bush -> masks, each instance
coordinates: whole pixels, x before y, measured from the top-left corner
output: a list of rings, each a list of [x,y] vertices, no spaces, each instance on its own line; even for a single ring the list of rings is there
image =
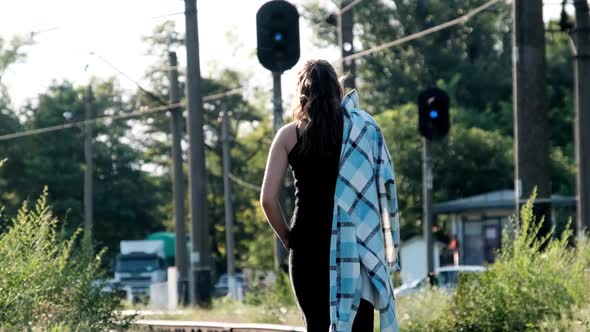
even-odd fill
[[[271,286],[267,288],[254,289],[245,296],[244,303],[249,305],[262,306],[264,309],[264,314],[256,319],[258,322],[275,323],[284,323],[289,313],[296,310],[298,311],[290,281],[287,273],[280,271],[277,275],[275,283]]]
[[[590,302],[590,292],[587,286],[590,281],[588,270],[590,266],[590,248],[587,237],[578,241],[575,248],[567,245],[573,235],[569,225],[560,238],[552,238],[553,231],[546,238],[539,239],[539,230],[543,220],[535,223],[532,209],[535,193],[522,209],[520,224],[511,235],[506,233],[506,240],[496,262],[481,274],[465,274],[460,277],[458,288],[446,313],[428,325],[424,330],[437,331],[513,331],[540,330],[552,324],[564,323],[577,314],[574,309],[579,306],[587,306]]]
[[[580,332],[585,332],[590,331],[590,305],[585,307],[577,308],[573,308],[571,314],[567,313],[563,313],[560,318],[552,318],[545,321],[541,322],[540,326],[542,331],[552,332],[557,331]]]
[[[11,223],[0,237],[0,329],[17,330],[26,330],[34,327],[41,330],[64,329],[70,330],[99,331],[128,328],[134,317],[122,317],[117,314],[117,310],[121,309],[121,302],[116,294],[101,291],[105,274],[101,267],[101,257],[105,254],[104,249],[96,256],[89,240],[81,237],[80,229],[73,236],[67,236],[47,205],[47,189],[31,210],[25,202]]]
[[[402,331],[414,331],[418,332],[427,331],[430,324],[436,321],[440,321],[447,312],[451,303],[451,296],[447,291],[429,287],[425,289],[413,294],[399,298],[396,303],[397,311],[397,315],[399,326]]]

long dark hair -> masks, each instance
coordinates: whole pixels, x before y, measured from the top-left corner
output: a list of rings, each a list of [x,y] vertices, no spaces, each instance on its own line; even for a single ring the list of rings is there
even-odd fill
[[[304,155],[328,155],[340,150],[334,149],[341,141],[342,125],[343,121],[340,107],[343,96],[343,91],[335,70],[326,60],[308,60],[298,74],[298,80],[296,96],[298,98],[293,109],[293,120],[299,123],[304,120],[309,122],[302,135],[302,140],[299,152]]]

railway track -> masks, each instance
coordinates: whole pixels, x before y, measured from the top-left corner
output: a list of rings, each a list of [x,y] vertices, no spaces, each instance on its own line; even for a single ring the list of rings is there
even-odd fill
[[[290,326],[270,324],[231,323],[211,322],[181,321],[175,320],[137,320],[135,327],[131,330],[139,332],[147,331],[154,332],[306,332],[305,328],[296,326]]]

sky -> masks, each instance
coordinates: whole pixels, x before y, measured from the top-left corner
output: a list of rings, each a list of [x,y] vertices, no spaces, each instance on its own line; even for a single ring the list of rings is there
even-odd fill
[[[46,90],[53,80],[61,81],[65,79],[81,84],[86,84],[91,76],[108,78],[114,76],[118,78],[122,87],[130,90],[135,89],[134,83],[118,73],[99,58],[107,60],[133,79],[141,82],[147,67],[156,60],[147,54],[147,46],[141,40],[143,36],[149,35],[155,26],[167,20],[174,20],[178,30],[184,33],[184,2],[180,0],[105,0],[99,1],[77,0],[18,0],[0,6],[0,26],[1,36],[6,39],[18,34],[25,35],[33,31],[42,31],[35,38],[36,44],[25,48],[27,56],[24,62],[10,67],[2,81],[8,86],[13,103],[20,107],[29,99]],[[200,50],[200,64],[203,77],[214,77],[220,68],[230,68],[241,70],[255,86],[272,88],[272,74],[262,67],[255,58],[256,36],[255,14],[265,0],[198,0],[198,11]],[[301,66],[303,59],[318,57],[336,59],[338,54],[337,48],[327,49],[316,49],[310,41],[312,35],[306,22],[301,18],[301,60],[297,65]],[[285,93],[292,88],[298,66],[285,73],[283,80],[283,89]],[[180,64],[186,64],[185,50],[181,49],[178,54]],[[159,16],[175,13],[180,14],[164,17]],[[297,6],[303,1],[294,1]]]
[[[122,87],[131,91],[135,90],[135,84],[101,61],[99,56],[111,63],[133,79],[141,82],[146,68],[156,60],[147,55],[147,48],[141,39],[150,34],[153,28],[166,20],[174,20],[179,32],[184,32],[184,0],[104,0],[100,1],[78,0],[23,0],[13,1],[3,0],[0,6],[0,35],[6,40],[15,35],[27,35],[36,30],[35,44],[24,48],[27,56],[24,62],[10,67],[2,80],[8,87],[13,103],[18,107],[45,91],[52,81],[68,80],[78,84],[86,84],[91,76],[104,78],[117,77]],[[248,79],[248,85],[270,90],[272,86],[272,75],[259,64],[255,56],[256,40],[255,14],[265,0],[198,0],[198,11],[201,69],[203,77],[214,77],[220,68],[230,68],[242,71]],[[334,62],[338,57],[337,47],[319,49],[313,45],[309,23],[301,17],[301,58],[298,64],[283,76],[283,95],[287,101],[294,88],[295,74],[305,60],[311,58],[323,58]],[[545,6],[545,18],[558,17],[560,6]],[[300,8],[302,3],[314,0],[292,0],[293,4]],[[183,49],[178,55],[181,64],[186,62]],[[319,0],[330,6],[334,6],[329,0]],[[160,17],[168,14],[177,14],[172,16]]]

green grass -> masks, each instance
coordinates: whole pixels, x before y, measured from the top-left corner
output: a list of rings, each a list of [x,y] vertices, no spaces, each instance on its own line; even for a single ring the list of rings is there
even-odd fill
[[[267,306],[242,303],[227,298],[213,299],[212,309],[181,308],[178,313],[167,313],[152,315],[144,318],[148,319],[179,320],[212,321],[230,323],[258,323],[279,324],[297,326],[303,326],[303,322],[297,306],[291,305],[278,305],[275,310],[269,310]]]

